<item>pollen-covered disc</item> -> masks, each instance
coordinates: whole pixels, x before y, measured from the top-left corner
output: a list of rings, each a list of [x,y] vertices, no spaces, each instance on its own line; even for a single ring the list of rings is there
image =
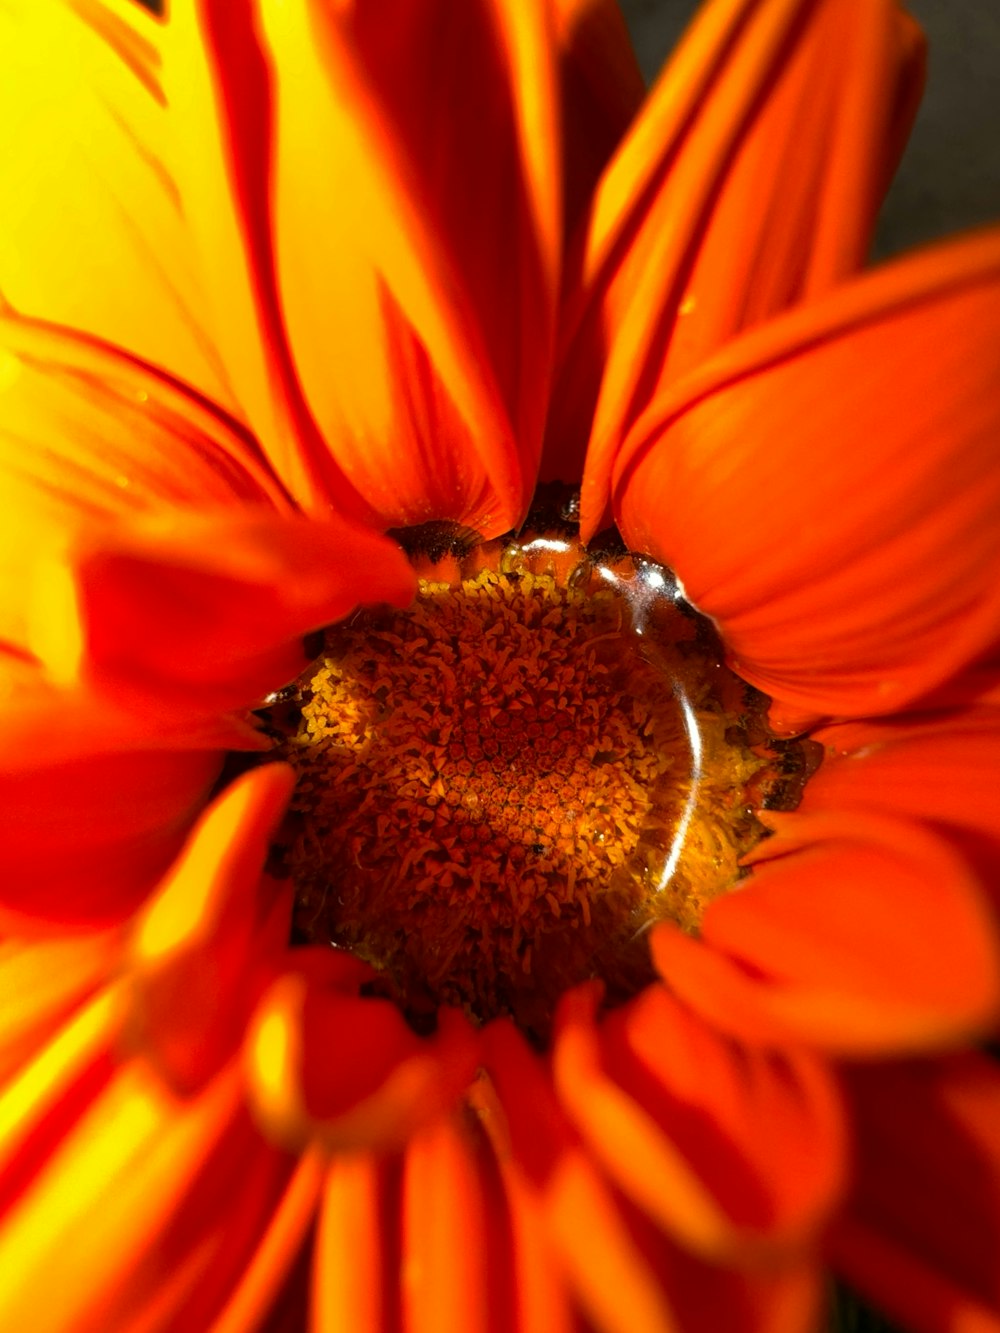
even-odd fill
[[[613,999],[634,992],[650,975],[644,936],[649,924],[668,919],[694,932],[707,902],[737,882],[741,858],[764,834],[753,807],[786,799],[803,759],[796,747],[768,740],[762,720],[767,701],[722,666],[712,628],[684,604],[668,571],[621,551],[589,554],[564,524],[541,521],[511,540],[481,544],[434,529],[410,542],[420,579],[418,599],[406,610],[376,606],[328,629],[316,663],[264,716],[299,778],[281,852],[295,885],[299,937],[349,948],[374,965],[385,987],[414,1018],[449,1003],[480,1020],[507,1013],[534,1035],[544,1036],[558,995],[575,982],[599,976]]]

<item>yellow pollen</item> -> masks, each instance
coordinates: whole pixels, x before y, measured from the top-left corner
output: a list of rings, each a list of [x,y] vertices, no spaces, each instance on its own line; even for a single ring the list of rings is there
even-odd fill
[[[449,1003],[480,1020],[507,1013],[534,1036],[545,1037],[555,1002],[568,985],[597,976],[613,1000],[634,992],[650,977],[645,931],[661,919],[695,932],[706,904],[740,878],[739,860],[764,833],[752,810],[782,786],[781,769],[801,766],[791,750],[764,744],[764,699],[721,666],[711,628],[675,598],[670,573],[622,552],[598,559],[563,531],[546,529],[501,541],[423,553],[417,601],[405,611],[377,606],[327,630],[319,659],[265,716],[281,752],[299,776],[280,852],[296,887],[299,936],[348,948],[374,965],[383,986],[415,1020]]]

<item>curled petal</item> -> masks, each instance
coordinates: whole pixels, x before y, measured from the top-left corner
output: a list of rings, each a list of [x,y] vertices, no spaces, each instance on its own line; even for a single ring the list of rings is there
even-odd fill
[[[714,902],[705,913],[701,941],[692,940],[670,926],[653,931],[652,949],[656,965],[672,991],[722,1030],[755,1042],[803,1042],[829,1051],[860,1056],[946,1047],[988,1028],[996,1019],[1000,997],[1000,963],[994,923],[965,865],[942,841],[913,822],[855,812],[767,816],[779,832],[757,850],[770,859],[758,863],[743,887]]]
[[[470,1030],[458,1014],[442,1012],[438,1034],[429,1040],[416,1036],[392,1002],[362,998],[340,974],[339,959],[333,957],[334,977],[325,986],[290,972],[279,977],[261,999],[246,1037],[245,1058],[251,1095],[259,1121],[277,1141],[294,1145],[314,1135],[330,1147],[340,1150],[394,1147],[405,1141],[416,1128],[456,1102],[474,1073],[475,1046]]]
[[[701,1256],[718,1261],[801,1247],[816,1232],[837,1201],[846,1172],[846,1142],[838,1098],[819,1061],[804,1054],[772,1055],[723,1041],[658,987],[650,987],[642,996],[597,1026],[594,1012],[596,994],[580,989],[563,999],[554,1053],[556,1089],[589,1147],[621,1189],[662,1228]]]
[[[748,334],[660,399],[635,429],[616,465],[616,508],[626,541],[676,569],[692,602],[718,622],[736,671],[776,699],[771,721],[784,728],[802,727],[818,717],[890,713],[927,692],[995,646],[1000,618],[1000,478],[994,448],[1000,422],[1000,234],[996,230],[924,252],[843,287],[824,300]]]
[[[43,563],[38,570],[33,608],[32,646],[57,680],[87,679],[145,715],[193,716],[253,705],[297,675],[305,665],[301,637],[340,618],[362,601],[405,603],[412,594],[415,578],[399,547],[365,529],[247,510],[209,514],[176,512],[145,521],[84,534],[63,560]]]
[[[166,158],[171,119],[162,80],[163,26],[130,0],[5,0],[0,19],[0,195],[4,200],[4,224],[0,238],[0,302],[28,316],[75,328],[114,344],[185,381],[233,411],[236,407],[232,387],[212,340],[212,325],[183,201]]]
[[[1000,1247],[1000,1077],[993,1059],[969,1053],[926,1064],[917,1062],[853,1070],[846,1079],[858,1136],[857,1192],[847,1216],[832,1232],[831,1249],[835,1266],[867,1297],[915,1333],[935,1333],[944,1327],[991,1333],[1000,1328],[1000,1276],[995,1257]]]
[[[586,232],[568,262],[576,289],[568,299],[546,470],[559,476],[576,442],[589,440],[582,496],[583,531],[593,533],[606,509],[613,456],[639,411],[657,394],[742,330],[826,289],[861,266],[876,213],[915,106],[920,79],[920,44],[915,27],[892,0],[788,0],[762,5],[749,0],[727,0],[705,7],[654,88],[598,187]]]

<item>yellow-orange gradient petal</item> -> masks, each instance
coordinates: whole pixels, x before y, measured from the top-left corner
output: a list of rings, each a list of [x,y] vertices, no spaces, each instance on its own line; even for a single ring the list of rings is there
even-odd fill
[[[79,1327],[119,1328],[127,1306],[156,1293],[156,1242],[170,1216],[232,1124],[238,1105],[238,1083],[232,1072],[209,1087],[200,1099],[182,1105],[166,1095],[140,1066],[131,1065],[116,1073],[62,1136],[16,1203],[0,1218],[0,1255],[5,1273],[17,1273],[17,1281],[0,1284],[0,1322],[11,1328],[61,1329]]]
[[[1000,420],[1000,231],[989,231],[920,253],[842,287],[823,301],[750,333],[663,397],[638,424],[615,466],[616,513],[629,546],[649,552],[677,571],[692,602],[718,621],[736,671],[776,699],[771,721],[790,729],[818,716],[894,712],[977,658],[996,643],[1000,619],[1000,473],[995,462]]]
[[[36,934],[54,926],[120,922],[133,912],[177,853],[190,824],[219,772],[223,747],[243,745],[241,729],[220,724],[199,734],[175,729],[150,738],[147,727],[126,719],[84,691],[52,689],[31,666],[0,657],[0,898],[0,925]]]
[[[226,371],[215,348],[185,210],[167,161],[165,137],[171,126],[161,79],[161,24],[131,0],[5,0],[0,7],[0,196],[4,201],[0,249],[0,300],[23,314],[76,328],[121,346],[187,381],[231,409],[236,406]]]
[[[997,1333],[1000,1325],[1000,1167],[1000,1076],[994,1059],[975,1053],[938,1061],[853,1070],[846,1085],[858,1127],[858,1187],[847,1218],[832,1232],[831,1253],[837,1267],[865,1296],[914,1333],[936,1333],[945,1328],[978,1333]]]
[[[331,453],[386,526],[449,516],[494,535],[520,520],[533,488],[549,382],[561,241],[554,40],[546,6],[491,0],[434,3],[330,8],[311,0],[259,1],[260,22],[273,68],[275,167],[272,218],[280,295],[297,370]]]
[[[30,645],[56,680],[85,679],[114,695],[116,703],[150,716],[195,717],[237,707],[249,707],[296,676],[305,665],[301,636],[341,618],[360,603],[386,601],[403,606],[412,594],[415,576],[398,546],[370,531],[331,518],[325,522],[277,516],[263,508],[206,512],[171,511],[150,518],[88,529],[62,557],[40,563],[35,574]]]
[[[753,1041],[802,1042],[833,1052],[862,1056],[948,1047],[990,1029],[1000,1011],[1000,958],[994,920],[966,864],[947,844],[916,822],[860,811],[765,815],[777,834],[759,846],[753,873],[742,888],[709,905],[700,940],[691,939],[672,927],[659,927],[651,937],[657,968],[673,992],[720,1029]]]
[[[23,646],[28,567],[40,552],[62,543],[86,521],[141,514],[172,506],[212,508],[229,505],[266,504],[287,512],[288,502],[250,439],[225,415],[155,371],[85,336],[0,313],[0,510],[0,584],[5,589],[0,612],[0,639]]]
[[[802,1052],[770,1055],[721,1039],[659,987],[650,987],[642,996],[596,1025],[596,991],[583,988],[565,997],[558,1016],[553,1065],[558,1094],[592,1153],[624,1192],[665,1230],[703,1257],[720,1262],[796,1249],[813,1240],[839,1200],[846,1174],[846,1141],[838,1095],[820,1061]]]
[[[720,0],[706,6],[663,74],[598,187],[587,233],[569,257],[570,274],[577,287],[568,299],[561,339],[561,366],[549,434],[545,473],[565,476],[574,451],[589,438],[582,499],[584,532],[593,533],[606,509],[613,452],[649,399],[741,330],[837,282],[863,263],[874,218],[913,112],[920,83],[920,43],[914,27],[893,0],[857,4],[852,0]]]

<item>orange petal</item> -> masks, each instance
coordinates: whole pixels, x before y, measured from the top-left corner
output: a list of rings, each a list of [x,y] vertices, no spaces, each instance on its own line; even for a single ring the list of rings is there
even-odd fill
[[[832,1232],[831,1249],[836,1267],[871,1300],[916,1333],[935,1333],[944,1328],[994,1333],[1000,1328],[1000,1271],[995,1258],[1000,1249],[1000,1077],[995,1062],[977,1053],[957,1056],[929,1064],[906,1064],[853,1071],[848,1078],[858,1135],[858,1189],[848,1218]]]
[[[394,1275],[391,1270],[395,1253],[393,1242],[399,1230],[398,1193],[389,1190],[389,1178],[398,1179],[398,1172],[372,1153],[357,1152],[336,1156],[329,1165],[323,1193],[312,1273],[313,1290],[311,1327],[318,1333],[341,1333],[348,1329],[377,1329],[392,1333],[397,1328]]]
[[[88,521],[146,513],[168,506],[215,508],[243,504],[269,504],[286,511],[289,504],[249,438],[223,414],[152,369],[89,338],[0,313],[0,412],[5,427],[0,440],[0,498],[5,518],[0,530],[0,581],[5,590],[0,623],[0,637],[23,646],[27,573],[31,560]]]
[[[65,561],[43,563],[37,574],[31,644],[57,680],[86,678],[143,715],[192,716],[252,705],[296,676],[305,665],[301,636],[340,618],[362,601],[405,603],[412,594],[414,575],[399,547],[367,530],[336,522],[277,517],[265,511],[248,509],[210,514],[177,512],[83,534]]]
[[[386,525],[403,525],[440,517],[459,519],[493,536],[520,520],[533,490],[551,362],[561,223],[557,147],[555,51],[545,7],[492,0],[390,7],[377,15],[300,0],[282,6],[261,0],[262,27],[275,73],[275,261],[292,351],[310,406],[339,465]]]
[[[490,1325],[491,1305],[487,1280],[488,1227],[485,1215],[484,1184],[470,1146],[456,1128],[444,1118],[421,1132],[408,1146],[404,1162],[402,1274],[403,1323],[408,1333],[485,1333]]]
[[[162,26],[130,0],[9,0],[0,16],[0,195],[4,200],[4,224],[0,240],[0,297],[23,314],[76,328],[115,344],[182,379],[232,410],[236,401],[214,345],[186,215],[165,157],[169,120],[161,78]]]
[[[802,726],[819,715],[854,715],[895,711],[976,659],[995,643],[1000,616],[1000,473],[994,465],[994,444],[1000,424],[1000,230],[924,252],[843,287],[826,300],[747,335],[662,398],[635,430],[616,467],[615,502],[626,541],[676,569],[692,602],[718,622],[737,671],[777,699],[771,720],[784,727]]]
[[[220,736],[190,737],[176,732],[150,744],[139,726],[124,727],[122,718],[82,691],[62,691],[46,687],[33,669],[0,671],[0,918],[8,929],[15,926],[32,935],[53,926],[120,922],[132,913],[169,865],[218,772],[221,761]]]
[[[815,733],[815,738],[827,746],[826,758],[805,789],[801,811],[856,810],[901,814],[929,825],[957,846],[979,875],[983,889],[997,906],[1000,885],[1000,814],[995,797],[995,777],[1000,768],[1000,708],[983,706],[958,712],[923,715],[910,714],[891,719],[840,724]]]
[[[596,993],[582,988],[565,996],[559,1013],[554,1054],[555,1080],[562,1100],[595,1157],[629,1197],[672,1237],[702,1256],[718,1261],[795,1249],[816,1233],[837,1201],[846,1171],[846,1144],[838,1096],[821,1064],[804,1053],[772,1055],[724,1042],[669,997],[661,986],[652,988],[598,1026],[595,1021]]]
[[[569,258],[580,284],[567,309],[560,377],[550,434],[558,452],[590,436],[582,499],[584,530],[592,534],[606,509],[612,457],[636,415],[665,384],[675,381],[737,332],[827,288],[862,265],[878,205],[900,149],[902,124],[915,107],[915,83],[919,83],[919,44],[912,24],[891,0],[860,6],[849,0],[783,0],[767,5],[727,0],[705,8],[658,82],[598,188],[582,252]]]
[[[546,1226],[568,1280],[587,1315],[602,1333],[631,1333],[638,1328],[653,1333],[680,1333],[681,1326],[659,1275],[640,1253],[610,1193],[584,1154],[577,1150],[563,1156],[556,1169],[546,1207]]]
[[[757,850],[771,859],[758,863],[749,881],[708,908],[699,942],[668,926],[654,931],[651,942],[656,965],[672,991],[722,1030],[751,1040],[804,1042],[830,1051],[859,1055],[938,1048],[961,1042],[995,1022],[1000,1002],[1000,960],[993,922],[964,863],[939,839],[914,822],[855,811],[766,816],[779,832]]]

